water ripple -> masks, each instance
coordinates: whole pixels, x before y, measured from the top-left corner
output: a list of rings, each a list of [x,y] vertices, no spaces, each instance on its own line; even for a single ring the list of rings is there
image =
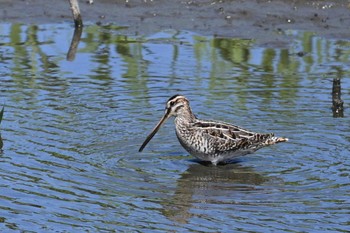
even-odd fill
[[[348,74],[347,48],[339,52],[343,56],[335,56],[335,41],[312,36],[306,32],[294,32],[295,42],[289,49],[264,48],[256,46],[252,40],[207,37],[188,32],[166,31],[147,36],[125,36],[121,28],[91,25],[85,27],[75,60],[69,62],[64,59],[72,34],[70,25],[8,25],[3,26],[1,71],[2,91],[0,96],[5,105],[5,116],[0,128],[4,146],[0,154],[0,208],[2,213],[0,227],[2,231],[62,232],[80,231],[103,232],[126,231],[201,231],[205,232],[246,231],[259,232],[266,229],[279,232],[346,231],[350,209],[349,178],[350,173],[348,123],[347,111],[344,118],[333,118],[331,108],[331,79],[336,73],[334,65],[341,69],[344,103],[350,102],[347,91],[349,87]],[[212,166],[200,163],[181,148],[175,135],[172,120],[166,123],[141,154],[138,149],[145,137],[164,113],[165,101],[172,95],[178,93],[188,96],[194,111],[199,117],[230,122],[250,129],[288,137],[291,142],[263,149],[254,154],[241,158],[226,166]],[[293,53],[308,50],[309,57],[297,57]],[[37,40],[28,41],[27,33],[37,35]],[[17,39],[9,34],[18,32]],[[309,43],[320,46],[307,47]]]

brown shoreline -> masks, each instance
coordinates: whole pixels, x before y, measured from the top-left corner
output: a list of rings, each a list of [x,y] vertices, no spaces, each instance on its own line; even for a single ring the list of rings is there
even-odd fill
[[[111,24],[128,27],[127,32],[131,34],[151,34],[166,29],[187,30],[205,35],[212,35],[222,37],[234,37],[254,39],[259,42],[277,46],[287,44],[290,37],[284,34],[285,30],[303,30],[313,32],[318,35],[330,38],[345,39],[350,39],[350,2],[345,0],[329,1],[304,1],[300,0],[288,1],[279,0],[231,1],[181,1],[149,0],[139,1],[95,0],[92,5],[84,1],[80,1],[80,7],[84,23]],[[1,22],[38,24],[68,22],[74,25],[68,1],[27,0],[19,1],[5,0],[0,3],[1,8],[0,18]]]

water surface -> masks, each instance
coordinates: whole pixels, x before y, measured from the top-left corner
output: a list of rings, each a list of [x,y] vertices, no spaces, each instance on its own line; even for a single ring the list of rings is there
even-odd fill
[[[122,27],[89,25],[84,28],[75,56],[67,60],[67,55],[73,36],[73,28],[68,24],[29,25],[13,24],[0,24],[0,66],[1,88],[0,103],[6,105],[1,130],[4,145],[0,155],[0,229],[5,232],[30,231],[34,232],[67,231],[107,232],[120,231],[192,231],[215,232],[219,231],[344,232],[350,230],[350,156],[348,104],[349,98],[350,42],[346,40],[324,39],[310,32],[294,31],[283,32],[294,39],[288,48],[263,47],[251,40],[202,36],[192,32],[165,30],[153,35],[128,35]],[[190,98],[192,109],[200,118],[227,121],[255,131],[270,132],[289,138],[290,142],[263,149],[254,154],[243,157],[225,166],[209,166],[199,163],[179,146],[171,119],[158,133],[142,153],[138,153],[139,146],[163,114],[166,100],[178,92]],[[331,107],[332,78],[340,78],[342,83],[342,97],[345,103],[344,117],[334,118]]]

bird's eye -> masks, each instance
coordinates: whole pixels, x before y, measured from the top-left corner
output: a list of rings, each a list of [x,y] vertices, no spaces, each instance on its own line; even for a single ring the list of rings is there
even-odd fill
[[[175,102],[171,101],[170,103],[170,107],[174,106]]]

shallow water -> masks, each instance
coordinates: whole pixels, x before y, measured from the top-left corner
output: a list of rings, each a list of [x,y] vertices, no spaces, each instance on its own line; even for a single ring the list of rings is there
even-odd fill
[[[73,35],[71,24],[32,25],[0,24],[0,59],[1,89],[0,102],[5,105],[4,119],[1,123],[1,134],[4,145],[0,155],[0,230],[5,232],[30,231],[34,232],[159,231],[192,231],[215,232],[219,231],[340,232],[350,230],[350,142],[348,108],[349,104],[350,41],[321,38],[309,32],[291,31],[284,32],[294,40],[287,49],[258,45],[254,41],[235,38],[215,38],[184,31],[163,31],[153,35],[128,35],[122,27],[89,25],[84,28],[76,54],[67,61],[67,55]],[[290,142],[262,149],[255,153],[238,159],[231,164],[214,167],[199,163],[184,151],[177,141],[171,120],[162,128],[141,154],[138,147],[163,114],[166,100],[179,92],[190,99],[193,110],[200,118],[227,121],[255,131],[270,132],[289,138]],[[344,117],[334,118],[331,107],[332,78],[341,78],[343,99],[345,103]]]

